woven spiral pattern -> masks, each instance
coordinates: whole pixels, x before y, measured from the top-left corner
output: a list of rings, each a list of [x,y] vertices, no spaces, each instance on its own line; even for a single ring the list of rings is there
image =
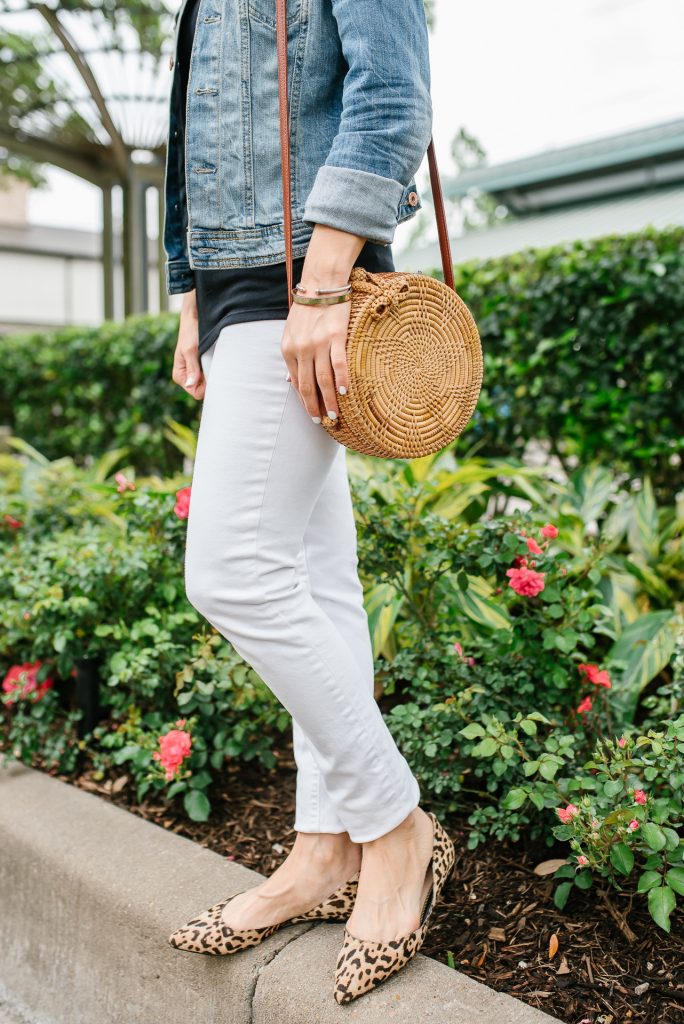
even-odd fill
[[[470,311],[455,291],[443,282],[424,274],[395,272],[372,273],[356,266],[351,272],[352,296],[347,348],[350,385],[347,395],[338,397],[339,418],[335,421],[323,416],[322,425],[338,442],[356,451],[379,457],[418,458],[441,450],[461,433],[473,415],[482,385],[483,365],[479,333]]]

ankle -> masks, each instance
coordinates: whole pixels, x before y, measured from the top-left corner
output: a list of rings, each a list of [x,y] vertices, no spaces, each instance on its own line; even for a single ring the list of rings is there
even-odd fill
[[[333,867],[338,864],[353,863],[360,860],[360,847],[352,842],[347,833],[303,833],[299,832],[292,851],[320,868]]]

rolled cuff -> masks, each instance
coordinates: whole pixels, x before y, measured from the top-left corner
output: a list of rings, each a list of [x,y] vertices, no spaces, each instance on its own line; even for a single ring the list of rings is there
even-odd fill
[[[351,233],[382,244],[392,243],[400,215],[400,209],[407,190],[399,181],[362,170],[324,164],[319,169],[305,204],[303,220],[309,223],[319,223]]]
[[[194,273],[188,261],[184,260],[166,261],[165,267],[166,285],[168,295],[183,293],[190,291],[195,287]]]

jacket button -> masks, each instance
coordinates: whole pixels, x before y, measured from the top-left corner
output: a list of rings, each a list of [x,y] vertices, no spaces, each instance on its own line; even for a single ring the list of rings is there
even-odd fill
[[[415,206],[418,202],[418,193],[412,190],[408,195],[407,200],[410,206]]]
[[[174,61],[173,57],[170,57],[169,60],[169,70],[173,70],[174,65]]]

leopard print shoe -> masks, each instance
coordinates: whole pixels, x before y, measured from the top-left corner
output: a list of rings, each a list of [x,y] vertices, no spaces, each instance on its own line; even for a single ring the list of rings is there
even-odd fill
[[[419,927],[407,935],[389,942],[365,940],[356,938],[345,928],[343,945],[338,958],[335,977],[334,996],[338,1004],[348,1003],[376,987],[407,964],[415,955],[424,943],[433,909],[439,900],[443,889],[453,870],[455,862],[455,848],[451,839],[433,814],[429,812],[433,825],[433,852],[430,867],[432,871],[432,885],[423,903]]]
[[[356,896],[358,881],[358,873],[346,882],[315,907],[303,914],[274,925],[248,929],[234,929],[221,922],[223,909],[238,893],[214,905],[173,933],[167,941],[175,948],[192,952],[214,955],[228,955],[258,944],[281,928],[291,924],[307,921],[333,921],[346,920],[351,913]]]

